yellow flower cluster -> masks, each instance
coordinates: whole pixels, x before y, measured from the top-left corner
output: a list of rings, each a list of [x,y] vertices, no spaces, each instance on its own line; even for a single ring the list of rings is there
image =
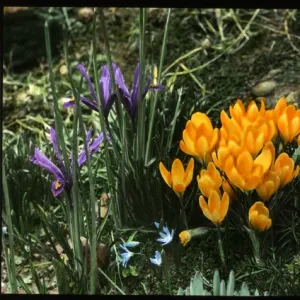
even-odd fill
[[[208,169],[202,169],[197,177],[198,185],[201,195],[199,199],[199,203],[204,215],[216,225],[220,225],[227,214],[230,200],[238,200],[238,191],[247,192],[255,190],[262,201],[255,202],[249,211],[249,222],[253,229],[264,230],[269,228],[272,222],[269,216],[269,212],[263,203],[270,199],[278,190],[293,180],[299,173],[299,166],[295,166],[293,159],[289,157],[287,153],[283,152],[276,157],[276,152],[273,142],[275,138],[279,137],[284,145],[296,140],[300,147],[300,109],[296,109],[294,105],[288,105],[284,97],[279,100],[274,109],[266,110],[263,99],[259,108],[255,102],[251,101],[246,110],[246,108],[240,99],[229,110],[230,116],[223,110],[220,115],[222,125],[220,129],[214,128],[209,118],[203,113],[197,112],[192,115],[191,119],[187,121],[180,144],[180,149],[185,153],[192,156]],[[162,176],[167,184],[177,193],[183,194],[193,177],[194,162],[192,157],[185,172],[180,160],[176,159],[173,163],[171,171],[169,173],[161,162],[159,166]],[[204,197],[208,199],[207,203]]]

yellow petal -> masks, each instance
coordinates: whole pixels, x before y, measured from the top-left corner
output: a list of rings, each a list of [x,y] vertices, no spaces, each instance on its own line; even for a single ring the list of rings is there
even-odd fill
[[[192,139],[189,135],[188,131],[186,130],[184,130],[183,133],[183,142],[184,142],[186,147],[190,153],[195,153],[195,140]]]
[[[191,158],[188,165],[186,170],[185,173],[183,180],[183,184],[185,185],[186,188],[191,182],[193,177],[194,165],[194,160],[195,159]]]
[[[209,150],[209,147],[208,142],[205,136],[202,136],[197,139],[195,147],[195,151],[197,155],[203,162],[206,161],[206,155]]]
[[[220,199],[220,197],[217,191],[213,190],[212,190],[208,199],[208,208],[211,213],[211,214],[215,211],[220,211],[221,204]]]
[[[222,221],[220,216],[220,212],[215,210],[215,212],[214,210],[211,214],[212,218],[211,221],[216,225],[220,225]]]
[[[206,114],[199,112],[197,112],[192,115],[191,120],[193,123],[197,128],[200,127],[201,124],[205,124],[205,126],[208,130],[212,131],[213,129],[212,125],[210,120]]]
[[[201,209],[203,213],[207,219],[212,220],[212,218],[211,214],[208,209],[208,207],[206,201],[205,201],[203,196],[200,196],[199,199],[199,204]]]
[[[265,174],[270,168],[274,161],[275,154],[275,150],[274,146],[272,142],[268,142],[264,147],[260,155],[255,159],[254,163],[263,167],[263,173]]]
[[[251,155],[248,151],[243,151],[237,158],[237,162],[236,164],[238,172],[244,177],[246,177],[252,172],[253,164],[253,159]]]
[[[186,125],[185,130],[188,132],[189,136],[192,140],[196,140],[197,134],[197,129],[193,123],[193,122],[189,120]]]
[[[185,153],[189,155],[195,155],[195,153],[189,150],[183,141],[181,140],[179,145],[181,150]]]
[[[222,184],[222,177],[221,177],[219,172],[216,168],[214,163],[212,162],[210,162],[209,164],[208,162],[207,173],[214,181],[217,188],[219,188]]]
[[[259,201],[258,201],[254,203],[251,207],[249,211],[249,214],[254,211],[257,211],[259,215],[260,214],[265,215],[265,216],[269,217],[269,212],[268,208],[266,208],[263,202]]]
[[[183,185],[184,187],[183,181],[185,173],[184,168],[182,163],[179,159],[175,159],[172,165],[171,172],[171,174],[173,186],[174,189],[174,186],[180,186],[177,188],[181,189],[181,185]]]
[[[162,162],[160,162],[159,165],[160,172],[164,180],[168,185],[169,186],[171,187],[172,181],[171,175],[169,171],[167,170]]]
[[[220,211],[220,222],[224,221],[223,220],[227,214],[229,206],[229,195],[225,192],[224,192],[222,197]]]

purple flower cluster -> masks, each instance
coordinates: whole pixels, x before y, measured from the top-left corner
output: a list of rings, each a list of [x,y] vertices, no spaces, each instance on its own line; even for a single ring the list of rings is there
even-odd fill
[[[48,158],[37,148],[35,148],[33,156],[30,157],[30,161],[51,173],[55,178],[53,182],[51,188],[52,192],[55,197],[62,193],[63,190],[70,191],[72,186],[72,177],[68,178],[65,167],[63,163],[62,156],[59,150],[55,129],[51,128],[50,131],[50,140],[53,146],[54,153],[58,161],[56,165]],[[104,135],[102,131],[97,138],[90,142],[92,133],[92,128],[86,133],[86,142],[88,146],[88,155],[92,156],[91,155],[98,151],[100,146],[104,139]],[[87,155],[84,149],[78,154],[78,165],[80,169],[87,160]],[[71,170],[70,174],[72,175],[73,170],[71,164]],[[71,161],[73,155],[71,153]]]
[[[112,63],[113,70],[115,81],[121,97],[121,101],[132,120],[134,121],[136,117],[139,98],[138,92],[139,88],[139,63],[137,64],[134,75],[134,85],[130,93],[126,85],[121,71],[119,67],[114,63]],[[110,76],[109,68],[107,64],[101,67],[102,72],[100,80],[99,85],[104,116],[107,118],[110,110],[116,98],[116,94],[112,90],[112,82]],[[80,72],[87,82],[88,88],[93,100],[85,97],[80,97],[80,101],[85,104],[93,110],[98,111],[98,98],[90,78],[86,70],[83,65],[79,64],[77,67]],[[152,79],[149,75],[146,85],[142,91],[142,98],[143,100],[149,90],[156,90],[160,91],[164,90],[164,86],[160,85],[156,85],[152,84]],[[64,103],[63,107],[70,107],[74,106],[74,99],[70,99]]]

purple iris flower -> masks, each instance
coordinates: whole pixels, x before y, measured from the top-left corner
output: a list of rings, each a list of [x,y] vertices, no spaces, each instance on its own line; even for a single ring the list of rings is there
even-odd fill
[[[116,94],[112,92],[112,87],[108,65],[105,65],[101,67],[102,72],[101,77],[99,83],[99,85],[101,96],[103,111],[105,118],[107,118],[110,110],[116,98]],[[88,74],[84,66],[80,64],[78,64],[77,68],[85,79],[87,83],[88,87],[93,100],[85,97],[80,97],[80,101],[92,109],[98,112],[98,104],[97,100],[98,98],[92,83]],[[74,98],[71,98],[64,103],[62,107],[73,107],[75,103]],[[115,73],[117,69],[119,69],[117,65],[113,62],[113,72]]]
[[[125,108],[133,121],[137,115],[137,111],[139,98],[138,92],[139,93],[139,72],[140,67],[138,62],[135,70],[134,77],[134,82],[133,87],[130,93],[129,92],[121,72],[120,69],[116,70],[115,74],[116,82],[118,86],[121,97],[121,100]],[[156,90],[160,91],[164,90],[164,86],[162,85],[157,85],[151,84],[152,80],[151,76],[148,76],[148,79],[146,85],[142,91],[142,94],[141,99],[145,99],[144,98],[149,90]]]
[[[55,130],[52,128],[50,128],[50,140],[53,146],[54,153],[58,161],[57,166],[48,158],[36,147],[34,151],[34,155],[30,157],[30,161],[51,173],[55,179],[52,183],[51,190],[55,198],[64,191],[62,190],[70,191],[72,186],[72,177],[69,179],[67,176],[64,164],[63,163],[62,157],[58,147],[57,139]],[[100,144],[104,141],[104,136],[102,131],[97,138],[93,142],[88,145],[88,149],[89,155],[91,155],[98,151]],[[87,159],[85,151],[84,150],[79,153],[78,159],[78,163],[80,169]],[[90,142],[92,130],[91,128],[86,135],[86,140],[87,144]],[[71,165],[71,175],[73,170]]]

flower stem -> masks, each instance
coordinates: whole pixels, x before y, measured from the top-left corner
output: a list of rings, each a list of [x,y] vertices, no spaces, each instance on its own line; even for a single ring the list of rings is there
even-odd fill
[[[167,257],[165,251],[163,251],[162,254],[162,259],[163,263],[162,265],[163,273],[167,282],[168,286],[168,291],[171,296],[172,294],[172,290],[170,274],[169,265],[167,261]]]
[[[217,226],[218,238],[218,244],[221,260],[223,264],[223,266],[226,270],[226,264],[224,252],[222,240],[221,233],[221,229],[219,225]]]
[[[16,269],[15,262],[14,249],[13,228],[12,220],[11,216],[12,212],[10,204],[9,194],[8,189],[5,169],[5,165],[3,163],[2,165],[2,177],[3,191],[5,203],[5,208],[7,220],[8,233],[9,237],[9,255],[7,250],[6,252],[5,250],[5,256],[7,264],[7,269],[9,281],[10,289],[11,293],[17,293]],[[5,249],[7,248],[4,245]]]
[[[146,147],[145,162],[148,163],[150,154],[150,147],[152,136],[154,122],[156,109],[157,101],[157,93],[155,93],[153,105],[151,110],[149,118],[150,120],[147,143]],[[158,73],[158,83],[160,83],[162,73],[162,69],[166,50],[166,46],[167,36],[169,25],[171,10],[169,7],[168,11],[167,18],[164,31],[164,35],[162,45],[160,59],[160,63]]]
[[[185,228],[183,229],[188,229],[188,226],[187,219],[183,203],[183,195],[181,194],[177,194],[179,198],[181,207],[181,218],[183,222]]]
[[[256,233],[254,230],[250,229],[245,226],[244,227],[248,233],[252,243],[253,249],[253,253],[255,260],[255,261],[257,264],[262,266],[264,264],[262,258],[261,260],[260,245],[260,240],[257,238]]]

